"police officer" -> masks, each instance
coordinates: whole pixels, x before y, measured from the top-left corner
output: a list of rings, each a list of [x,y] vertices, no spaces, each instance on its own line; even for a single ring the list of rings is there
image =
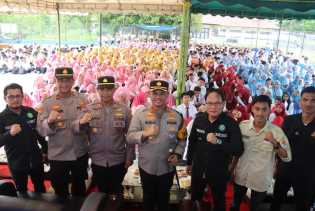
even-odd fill
[[[87,124],[91,119],[91,113],[86,111],[86,98],[81,94],[71,91],[74,81],[72,68],[63,67],[55,69],[56,84],[58,89],[57,93],[46,99],[38,106],[38,110],[39,114],[37,127],[40,134],[48,137],[48,158],[50,161],[51,182],[56,194],[62,198],[66,198],[69,194],[68,187],[70,181],[72,184],[72,195],[84,196],[86,191],[85,182],[85,177],[87,176],[88,144],[83,125]]]
[[[300,104],[302,112],[298,114],[288,116],[285,120],[283,126],[283,130],[288,138],[291,147],[292,155],[292,161],[288,163],[280,161],[278,167],[274,188],[273,199],[270,210],[273,211],[277,211],[281,210],[281,203],[283,203],[289,189],[293,187],[295,201],[296,207],[296,211],[306,211],[310,210],[312,200],[312,190],[315,180],[315,168],[314,164],[315,156],[315,87],[308,87],[302,90]]]
[[[27,188],[28,176],[30,176],[34,186],[35,192],[45,192],[44,181],[44,174],[42,152],[44,156],[47,152],[47,144],[43,137],[39,135],[36,129],[37,112],[33,109],[29,107],[22,106],[23,95],[23,91],[21,86],[17,84],[9,84],[4,89],[4,98],[8,106],[0,113],[0,146],[5,146],[6,153],[10,170],[18,192],[22,196],[26,194]],[[41,150],[38,146],[39,142],[41,146]]]
[[[114,77],[110,76],[103,76],[98,78],[97,87],[97,91],[100,102],[89,105],[88,107],[92,114],[92,120],[89,125],[90,127],[90,140],[89,153],[92,160],[92,164],[93,178],[100,191],[112,195],[121,197],[123,189],[122,186],[122,182],[128,168],[133,162],[135,151],[134,144],[126,144],[126,135],[131,118],[131,110],[123,104],[118,104],[113,101],[113,95],[116,90]]]
[[[188,172],[192,171],[192,199],[198,208],[200,206],[199,202],[202,198],[205,186],[208,184],[212,191],[214,202],[214,211],[225,211],[225,195],[227,183],[229,179],[229,172],[228,168],[233,156],[240,155],[243,151],[243,144],[241,137],[240,129],[237,123],[223,111],[225,101],[225,97],[222,91],[217,89],[210,89],[206,97],[207,112],[198,115],[194,121],[189,138],[189,143],[187,156]]]
[[[175,166],[183,154],[185,145],[185,131],[182,127],[183,123],[183,117],[176,111],[167,107],[166,101],[168,96],[168,82],[161,80],[155,80],[150,82],[150,97],[152,102],[151,106],[138,111],[133,116],[127,135],[127,141],[130,143],[137,143],[139,147],[139,167],[143,193],[144,211],[153,211],[156,204],[159,211],[165,211],[169,210],[170,189],[173,183],[173,179],[175,171]]]

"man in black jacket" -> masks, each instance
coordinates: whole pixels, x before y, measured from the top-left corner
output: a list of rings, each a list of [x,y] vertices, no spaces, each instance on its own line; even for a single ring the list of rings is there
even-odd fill
[[[4,89],[4,98],[8,106],[0,113],[0,147],[4,146],[10,170],[18,191],[23,196],[27,190],[27,186],[28,176],[30,176],[34,185],[35,192],[45,192],[44,181],[44,175],[42,153],[47,154],[47,144],[43,137],[42,137],[36,132],[37,113],[33,108],[22,106],[23,94],[23,90],[21,86],[17,84],[9,84]],[[37,146],[39,141],[41,149]]]
[[[291,147],[292,155],[292,162],[287,163],[279,161],[274,189],[273,200],[271,206],[270,211],[281,211],[281,204],[283,203],[288,191],[292,186],[293,190],[296,207],[295,211],[309,211],[312,201],[313,201],[312,196],[315,179],[315,167],[314,163],[315,157],[315,87],[307,87],[302,90],[300,104],[302,112],[298,114],[291,115],[286,118],[283,124],[283,130],[288,138]]]
[[[230,173],[228,168],[233,156],[241,155],[243,151],[243,143],[241,139],[241,134],[240,129],[237,123],[223,112],[225,101],[225,96],[220,90],[214,89],[210,89],[206,98],[207,112],[198,115],[194,121],[189,138],[189,143],[187,156],[188,168],[187,166],[188,174],[192,169],[192,200],[196,202],[196,206],[199,207],[198,203],[202,198],[205,186],[208,184],[212,191],[214,202],[214,211],[225,211],[225,196],[226,188]]]

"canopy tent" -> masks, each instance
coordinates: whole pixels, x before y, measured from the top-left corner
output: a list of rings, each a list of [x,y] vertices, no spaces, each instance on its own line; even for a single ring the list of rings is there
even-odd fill
[[[144,13],[148,14],[152,13],[169,14],[180,14],[182,11],[182,6],[181,4],[182,0],[0,0],[0,12],[12,12],[35,13],[42,12],[55,13],[58,8],[61,13],[65,13],[102,12],[107,11],[113,13]]]
[[[199,13],[216,15],[218,14],[228,16],[249,17],[275,19],[315,19],[315,0],[250,0],[191,0],[192,4],[192,13]]]
[[[275,19],[315,19],[315,0],[227,0],[0,0],[0,12],[24,12],[28,13],[39,12],[57,12],[59,21],[59,14],[65,12],[99,12],[124,13],[169,14],[182,14],[180,61],[180,67],[177,76],[177,80],[178,98],[184,90],[185,72],[187,63],[191,13],[218,14],[228,16],[249,17]],[[59,41],[60,44],[60,26],[58,23]],[[281,28],[280,23],[279,35]],[[102,30],[100,27],[100,35]],[[100,42],[101,44],[101,35]]]

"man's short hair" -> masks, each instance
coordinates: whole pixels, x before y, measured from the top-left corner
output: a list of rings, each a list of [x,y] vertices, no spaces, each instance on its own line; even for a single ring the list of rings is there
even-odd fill
[[[210,88],[207,93],[206,96],[206,100],[208,96],[208,95],[212,93],[216,93],[217,94],[221,97],[222,101],[226,101],[226,98],[224,92],[222,90],[214,88]]]
[[[271,104],[272,102],[269,96],[265,95],[258,95],[260,96],[255,96],[253,99],[251,104],[252,106],[257,103],[267,103],[270,108],[271,106]]]
[[[201,90],[202,89],[198,86],[195,86],[194,89],[194,91],[198,91],[199,93]]]
[[[190,98],[190,94],[187,92],[185,92],[181,94],[181,98],[183,98],[185,96],[189,96]]]
[[[306,93],[315,94],[315,87],[311,86],[304,88],[301,93],[301,96],[304,96],[302,95]]]
[[[4,96],[6,96],[8,92],[9,89],[19,89],[23,95],[23,90],[22,86],[16,83],[12,83],[6,86],[5,87],[3,92]]]

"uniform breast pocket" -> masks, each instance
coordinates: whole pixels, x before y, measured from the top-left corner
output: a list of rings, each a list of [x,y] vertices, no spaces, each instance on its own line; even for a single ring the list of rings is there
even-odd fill
[[[196,132],[196,137],[198,141],[201,141],[206,140],[206,134],[207,134],[205,130],[199,129],[197,127]]]
[[[123,117],[114,117],[113,122],[113,127],[117,130],[121,130],[125,129],[126,125],[125,120]]]
[[[273,150],[274,149],[272,144],[266,141],[262,141],[264,142],[258,144],[256,148],[257,148],[258,151],[265,152],[272,152]]]

